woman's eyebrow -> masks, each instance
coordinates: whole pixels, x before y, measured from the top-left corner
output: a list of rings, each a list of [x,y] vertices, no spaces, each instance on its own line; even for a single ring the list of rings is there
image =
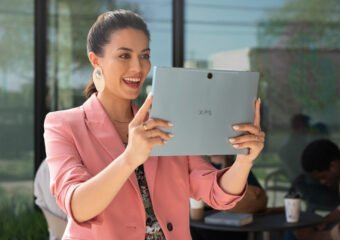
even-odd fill
[[[142,52],[150,51],[150,48],[147,48],[141,51]]]
[[[116,51],[122,50],[126,51],[133,52],[133,50],[129,48],[125,47],[121,47],[115,50]],[[151,51],[150,50],[150,48],[145,48],[147,49],[143,49],[141,52]]]

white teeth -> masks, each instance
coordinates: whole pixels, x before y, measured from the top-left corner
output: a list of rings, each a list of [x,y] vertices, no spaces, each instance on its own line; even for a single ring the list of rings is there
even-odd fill
[[[125,80],[135,82],[139,82],[142,80],[139,78],[122,78]]]

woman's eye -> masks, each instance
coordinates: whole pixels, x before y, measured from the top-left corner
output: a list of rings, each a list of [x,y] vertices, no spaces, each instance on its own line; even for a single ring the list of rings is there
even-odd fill
[[[128,54],[122,54],[118,57],[125,59],[131,58],[130,57],[130,55]]]
[[[141,58],[146,59],[150,59],[150,55],[149,54],[145,54],[141,56],[143,57]]]

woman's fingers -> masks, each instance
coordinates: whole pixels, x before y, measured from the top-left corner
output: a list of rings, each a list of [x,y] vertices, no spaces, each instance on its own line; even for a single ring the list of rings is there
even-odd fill
[[[135,136],[141,141],[139,145],[146,144],[147,148],[151,148],[156,145],[161,145],[159,146],[165,145],[167,141],[165,140],[169,140],[173,138],[173,134],[164,131],[158,128],[169,128],[173,125],[168,122],[160,119],[150,119],[145,122],[143,122],[139,125],[134,127],[132,127],[133,135],[132,133],[130,137]]]
[[[159,119],[150,119],[148,120],[142,124],[140,125],[142,126],[144,130],[149,130],[157,127],[158,129],[158,127],[165,128],[169,128],[173,126],[173,124],[167,121]]]
[[[240,132],[246,132],[250,133],[238,137],[230,138],[229,141],[235,149],[245,149],[245,148],[249,149],[249,153],[242,158],[245,158],[252,162],[252,161],[258,157],[264,146],[265,137],[265,133],[261,130],[260,125],[260,104],[261,102],[259,98],[255,101],[255,107],[254,120],[253,124],[237,124],[233,126],[233,130]]]
[[[166,144],[168,142],[160,137],[152,137],[154,138],[150,138],[148,141],[152,148],[153,147],[157,145],[162,146]]]
[[[258,98],[255,103],[255,107],[254,120],[254,125],[259,128],[260,128],[260,106],[261,102],[260,98]]]
[[[262,142],[262,144],[265,140],[264,136],[260,135],[253,135],[250,134],[241,136],[237,137],[231,138],[228,139],[231,144],[236,144],[246,142],[252,141],[257,142]]]
[[[152,138],[159,137],[163,139],[172,139],[173,137],[174,136],[170,133],[165,132],[159,129],[154,129],[146,131],[146,135],[148,138]]]
[[[241,143],[233,144],[231,145],[236,149],[241,149],[248,148],[252,151],[260,152],[263,148],[264,147],[264,143],[263,142],[253,141],[250,141]]]
[[[153,97],[150,93],[149,95],[143,104],[134,117],[130,124],[131,126],[135,126],[140,124],[144,121],[147,114],[152,104]]]
[[[238,131],[248,132],[252,134],[257,135],[264,136],[264,132],[261,131],[260,127],[252,124],[238,124],[233,126],[233,130]]]

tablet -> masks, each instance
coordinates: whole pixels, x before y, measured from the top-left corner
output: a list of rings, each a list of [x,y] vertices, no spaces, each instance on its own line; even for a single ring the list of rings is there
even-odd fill
[[[243,133],[232,131],[232,125],[239,123],[253,123],[254,117],[255,102],[257,97],[257,93],[259,78],[259,72],[235,71],[160,67],[154,67],[152,87],[153,99],[152,107],[150,113],[150,118],[157,118],[169,121],[175,124],[171,129],[161,129],[174,134],[173,139],[169,140],[165,146],[154,146],[150,156],[200,155],[216,155],[243,154],[248,153],[247,149],[238,150],[233,148],[227,139]]]

